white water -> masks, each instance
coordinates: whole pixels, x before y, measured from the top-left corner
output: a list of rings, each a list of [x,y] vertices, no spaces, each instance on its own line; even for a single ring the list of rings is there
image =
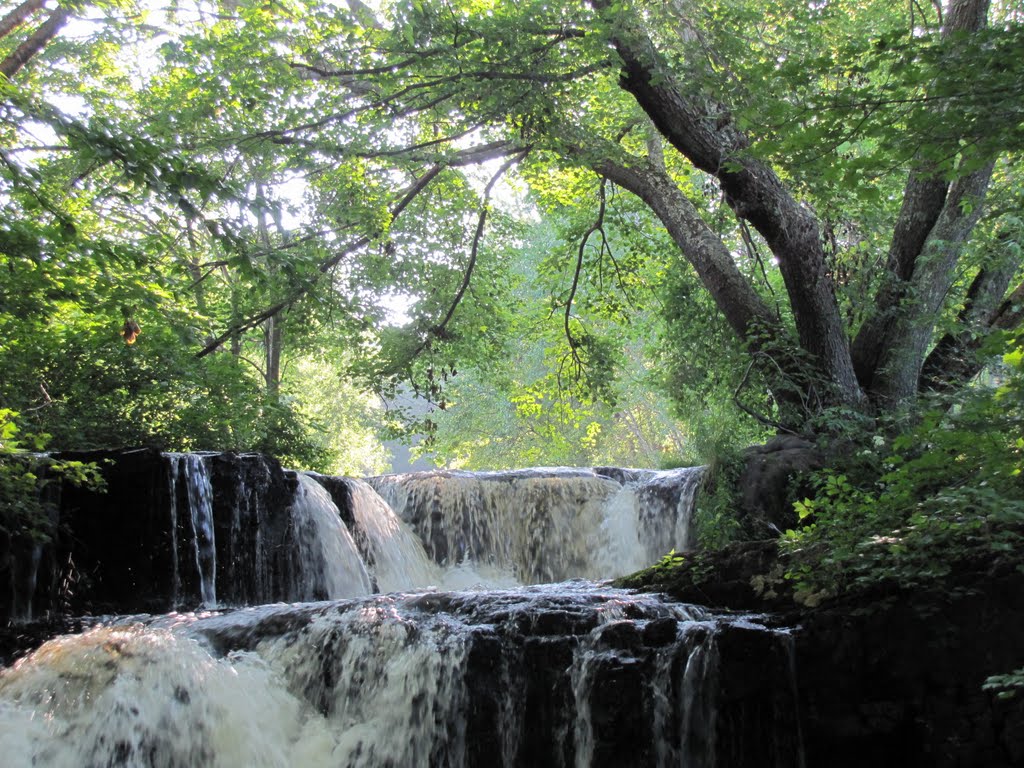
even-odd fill
[[[559,726],[577,746],[576,766],[588,766],[594,739],[588,710],[600,659],[629,663],[632,653],[601,647],[604,633],[627,621],[625,613],[675,621],[681,638],[708,623],[700,610],[666,606],[648,597],[616,592],[597,593],[581,585],[476,595],[375,597],[357,601],[248,609],[225,615],[171,615],[152,621],[108,626],[54,639],[0,675],[0,750],[6,766],[238,766],[350,766],[359,768],[474,765],[467,754],[467,724],[473,713],[466,655],[479,637],[499,637],[506,682],[486,681],[500,703],[504,764],[511,766],[531,735],[513,725],[523,718],[524,675],[520,628],[546,615],[572,615],[594,627],[577,644],[570,636],[560,640],[571,653],[571,703]],[[694,642],[690,648],[674,643],[659,654],[704,654],[707,642]],[[673,687],[659,676],[643,684],[648,696]],[[693,681],[686,693],[692,700],[710,694]],[[664,663],[660,673],[671,677],[672,663]],[[659,759],[657,765],[680,765],[673,759]],[[684,763],[699,768],[710,764],[702,760]],[[680,665],[690,678],[691,662]]]
[[[193,558],[203,606],[213,608],[217,606],[216,587],[216,548],[213,518],[212,489],[208,471],[202,456],[197,454],[171,454],[171,488],[172,553],[174,565],[174,598],[176,603],[180,593],[180,576],[178,530],[179,523],[177,505],[179,484],[183,484],[186,490],[188,522],[190,528]]]
[[[421,542],[365,480],[348,480],[348,485],[352,498],[352,509],[356,524],[356,542],[364,553],[381,592],[391,592],[425,587],[441,583],[442,575],[440,569],[428,557]]]
[[[0,750],[4,766],[129,766],[171,768],[190,766],[351,766],[361,768],[543,764],[568,766],[608,765],[608,692],[627,678],[652,731],[643,737],[645,765],[714,768],[716,623],[702,611],[579,582],[500,590],[526,582],[583,577],[604,578],[646,566],[674,547],[685,548],[697,471],[561,470],[496,473],[426,473],[373,479],[390,505],[364,481],[346,481],[352,500],[351,534],[329,493],[312,478],[301,474],[288,516],[293,550],[287,593],[290,600],[358,598],[331,603],[266,606],[223,614],[188,614],[131,620],[56,639],[0,674]],[[176,555],[196,563],[204,605],[215,606],[216,557],[209,477],[201,457],[173,457],[172,496],[187,482],[189,507],[171,541]],[[639,639],[651,621],[668,622],[668,635],[655,642]],[[483,743],[469,731],[484,712],[493,719]],[[472,593],[409,592],[426,588],[491,590]],[[241,530],[238,510],[232,511],[231,531]],[[368,597],[374,583],[384,596]],[[537,741],[555,745],[538,753]]]
[[[422,472],[371,478],[371,484],[401,519],[413,526],[434,558],[447,569],[463,568],[477,574],[487,570],[505,582],[548,583],[574,578],[602,579],[630,573],[651,564],[672,549],[682,550],[689,544],[689,521],[701,469],[619,471],[623,481],[591,470],[556,468],[507,472]]]
[[[372,592],[371,579],[361,558],[352,536],[341,519],[337,508],[327,491],[312,478],[300,474],[295,498],[290,509],[293,533],[298,551],[298,562],[294,564],[295,569],[292,599],[304,601],[320,599],[334,599],[367,595]]]

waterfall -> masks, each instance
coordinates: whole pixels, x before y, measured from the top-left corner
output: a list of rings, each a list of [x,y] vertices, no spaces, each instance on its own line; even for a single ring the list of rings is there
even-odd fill
[[[203,457],[198,454],[170,454],[171,474],[170,512],[171,516],[172,554],[174,564],[173,583],[173,598],[176,604],[180,595],[180,575],[178,530],[182,522],[178,515],[179,487],[183,489],[187,512],[188,537],[192,544],[191,552],[199,582],[199,590],[203,606],[212,608],[217,606],[216,587],[216,547],[213,516],[212,490],[208,469]]]
[[[347,479],[354,521],[353,533],[360,552],[372,572],[380,592],[391,592],[425,587],[438,584],[441,578],[440,570],[428,557],[421,542],[367,482],[356,479]]]
[[[548,583],[574,578],[600,579],[625,574],[649,565],[673,548],[684,549],[689,542],[689,520],[701,470],[693,468],[670,471],[554,468],[496,472],[435,471],[376,477],[368,481],[397,514],[419,534],[433,560],[450,569],[473,566],[525,584]]]
[[[791,638],[785,630],[768,628],[756,617],[722,615],[589,582],[646,566],[672,548],[684,548],[700,470],[541,469],[483,473],[435,472],[357,480],[297,474],[255,455],[193,455],[128,452],[123,475],[110,471],[108,496],[75,496],[70,556],[87,577],[75,598],[93,615],[112,614],[86,631],[53,639],[0,673],[0,753],[10,765],[181,767],[191,766],[518,767],[592,768],[755,765],[778,768],[801,765]],[[202,612],[159,615],[160,609],[201,608]]]
[[[734,619],[615,590],[596,590],[581,584],[474,593],[433,593],[381,596],[330,603],[266,606],[217,615],[177,615],[104,626],[53,640],[0,674],[0,751],[20,765],[217,766],[411,766],[561,766],[568,768],[631,766],[713,768],[720,754],[738,755],[735,744],[747,744],[722,727],[740,718],[715,716],[729,701],[707,683],[726,660],[718,644],[738,631]],[[782,652],[764,660],[742,708],[744,716],[770,711],[789,677]],[[796,765],[791,748],[769,751],[764,741],[738,757],[767,768]],[[759,633],[773,646],[782,641],[762,626]]]
[[[257,454],[170,454],[141,450],[87,456],[105,466],[106,493],[71,487],[60,488],[60,540],[32,549],[25,547],[7,553],[11,584],[0,592],[0,619],[32,620],[34,614],[95,614],[155,612],[357,596],[373,591],[501,588],[582,578],[598,580],[632,572],[687,544],[689,516],[700,470],[537,469],[496,472],[425,472],[360,480],[296,474]],[[76,579],[74,592],[61,587]]]
[[[303,601],[344,598],[370,594],[372,590],[370,578],[352,536],[341,519],[339,511],[327,491],[313,479],[305,475],[298,475],[298,487],[290,512],[296,551],[292,564],[291,585],[287,599]]]

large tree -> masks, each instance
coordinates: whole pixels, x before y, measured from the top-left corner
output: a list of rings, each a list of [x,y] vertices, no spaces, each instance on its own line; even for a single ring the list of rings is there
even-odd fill
[[[863,2],[783,3],[764,13],[760,3],[709,4],[593,1],[589,3],[417,3],[397,3],[386,17],[369,25],[354,46],[346,36],[323,36],[292,65],[316,79],[323,92],[346,91],[356,112],[391,124],[348,150],[405,164],[447,162],[481,146],[524,159],[533,170],[572,167],[587,170],[641,199],[697,274],[731,329],[772,377],[775,402],[791,405],[787,423],[832,404],[885,410],[911,403],[923,390],[958,388],[981,368],[980,342],[991,329],[1015,326],[1021,289],[1008,290],[1019,270],[1016,161],[1021,113],[1019,9],[982,0],[953,0],[945,9]],[[299,130],[288,140],[322,147],[323,135]],[[742,269],[743,251],[758,255],[759,278]],[[356,4],[355,17],[367,19],[368,9]],[[567,321],[569,344],[580,340]]]
[[[127,314],[175,309],[179,341],[201,362],[227,355],[255,370],[273,400],[287,365],[280,352],[326,344],[376,383],[404,380],[439,402],[448,357],[487,367],[503,353],[500,336],[521,328],[504,308],[510,250],[524,236],[500,210],[503,182],[519,174],[535,217],[573,222],[546,263],[553,287],[546,311],[563,334],[556,370],[587,378],[593,395],[611,363],[631,358],[609,352],[617,330],[663,311],[676,331],[663,334],[659,359],[669,366],[679,326],[713,310],[719,325],[696,344],[713,352],[723,324],[751,361],[717,384],[763,421],[797,430],[830,405],[882,411],[910,404],[922,390],[955,390],[979,371],[988,334],[1019,323],[1019,172],[1022,72],[1020,8],[972,0],[925,8],[865,0],[826,3],[686,2],[400,0],[371,8],[356,0],[342,6],[309,0],[270,7],[257,3],[198,4],[136,19],[113,6],[79,10],[93,30],[60,36],[67,14],[31,2],[9,9],[0,32],[9,81],[3,82],[5,263],[23,288],[5,293],[7,328],[29,328],[41,338],[52,312]],[[410,303],[408,324],[377,337],[389,295]],[[19,407],[39,407],[39,385],[27,370]],[[665,291],[629,291],[637,276],[657,273]],[[595,306],[616,322],[594,322]],[[28,359],[8,343],[15,364]]]

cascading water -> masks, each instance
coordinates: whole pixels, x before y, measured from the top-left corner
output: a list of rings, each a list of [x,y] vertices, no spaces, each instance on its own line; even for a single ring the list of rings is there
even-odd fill
[[[692,468],[669,471],[553,468],[498,472],[421,472],[372,478],[369,483],[420,536],[434,560],[449,568],[467,563],[512,575],[523,584],[548,583],[573,578],[607,579],[643,568],[670,550],[687,547],[689,520],[701,470]]]
[[[313,479],[299,474],[297,492],[291,508],[292,529],[297,546],[289,599],[301,601],[345,598],[370,594],[372,590],[370,578],[352,536],[342,521],[337,508],[327,491]]]
[[[398,517],[382,498],[363,480],[347,479],[353,516],[356,542],[376,580],[380,592],[390,592],[430,586],[441,582],[440,570],[428,557],[420,541]]]
[[[203,613],[111,619],[81,634],[56,638],[0,674],[0,751],[8,765],[91,766],[497,766],[797,766],[799,743],[773,733],[737,738],[745,723],[787,723],[795,717],[789,637],[747,618],[716,616],[706,611],[578,581],[522,587],[517,584],[606,577],[648,565],[671,548],[685,548],[698,470],[528,470],[494,473],[435,472],[357,480],[282,473],[277,484],[224,480],[225,459],[171,454],[169,461],[170,531],[164,544],[172,553],[174,606],[222,609]],[[295,603],[225,610],[225,605],[282,600]]]
[[[179,542],[178,529],[183,522],[189,526],[189,539],[192,543],[192,555],[199,581],[199,588],[203,606],[211,608],[216,607],[216,547],[213,516],[212,491],[208,470],[202,456],[197,454],[171,454],[171,494],[170,498],[172,555],[174,563],[173,587],[175,604],[179,600],[180,590]],[[179,486],[183,489],[187,510],[187,517],[182,521],[178,512]]]
[[[180,615],[102,627],[51,641],[0,676],[0,748],[26,765],[79,766],[402,766],[677,766],[710,768],[716,764],[717,744],[730,734],[716,732],[714,713],[722,697],[706,680],[716,672],[718,640],[733,631],[731,620],[712,617],[700,609],[667,605],[653,598],[577,585],[488,592],[393,595],[342,602],[246,609],[226,615]],[[768,697],[788,671],[768,664],[761,672]],[[792,752],[783,746],[776,761],[760,765],[794,765]]]

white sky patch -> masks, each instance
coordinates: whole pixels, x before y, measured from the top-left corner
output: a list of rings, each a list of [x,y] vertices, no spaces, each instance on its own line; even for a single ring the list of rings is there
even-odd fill
[[[301,174],[294,172],[286,171],[281,179],[271,183],[276,196],[283,204],[281,216],[281,223],[285,230],[294,230],[313,220],[313,212],[309,204],[309,193],[310,189],[306,178]]]
[[[410,312],[414,303],[413,297],[402,293],[384,293],[379,297],[378,302],[385,311],[385,325],[392,327],[403,327],[411,322]]]

